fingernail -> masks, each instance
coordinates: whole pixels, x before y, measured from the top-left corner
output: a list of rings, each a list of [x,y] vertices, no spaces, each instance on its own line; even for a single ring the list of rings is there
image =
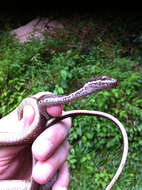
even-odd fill
[[[23,112],[23,122],[24,126],[30,126],[32,124],[34,117],[34,109],[30,106],[28,105],[24,107]]]

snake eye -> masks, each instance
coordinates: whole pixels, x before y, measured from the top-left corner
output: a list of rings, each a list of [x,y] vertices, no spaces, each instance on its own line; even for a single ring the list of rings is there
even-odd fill
[[[109,78],[106,76],[102,76],[101,80],[102,79],[103,80],[107,80]]]

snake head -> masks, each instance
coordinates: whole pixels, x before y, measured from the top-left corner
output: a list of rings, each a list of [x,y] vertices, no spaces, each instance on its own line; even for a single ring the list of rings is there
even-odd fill
[[[84,87],[86,90],[87,88],[89,92],[90,90],[90,93],[96,91],[94,92],[99,91],[106,90],[116,87],[118,84],[117,80],[113,78],[109,78],[108,76],[100,76],[102,77],[93,78],[89,79],[85,84]]]

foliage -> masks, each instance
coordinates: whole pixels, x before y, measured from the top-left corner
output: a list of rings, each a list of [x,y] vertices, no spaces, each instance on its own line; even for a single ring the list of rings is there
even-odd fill
[[[142,151],[141,147],[142,143],[141,135],[142,129],[142,70],[140,56],[140,52],[138,48],[132,50],[133,44],[129,45],[128,47],[118,40],[117,35],[112,31],[110,35],[108,30],[106,35],[97,33],[98,27],[97,23],[81,21],[76,29],[75,23],[70,26],[69,24],[61,31],[56,31],[52,36],[45,32],[45,40],[42,44],[38,39],[34,39],[30,42],[20,44],[9,36],[5,30],[3,36],[0,40],[0,109],[1,116],[4,116],[16,107],[24,97],[34,94],[40,91],[50,91],[59,94],[66,94],[80,87],[83,82],[96,76],[106,75],[118,79],[119,83],[118,87],[109,91],[100,92],[89,96],[83,99],[75,101],[70,105],[65,106],[65,110],[76,109],[84,109],[104,111],[117,117],[124,125],[127,131],[129,139],[129,155],[127,164],[118,182],[113,189],[117,190],[124,189],[140,189],[141,185]],[[68,162],[71,172],[71,177],[70,190],[77,189],[99,189],[104,189],[112,177],[120,161],[122,150],[122,141],[121,136],[118,130],[113,124],[106,120],[101,118],[85,116],[86,117],[78,117],[73,119],[73,126],[69,135],[70,147],[70,153],[68,157]]]

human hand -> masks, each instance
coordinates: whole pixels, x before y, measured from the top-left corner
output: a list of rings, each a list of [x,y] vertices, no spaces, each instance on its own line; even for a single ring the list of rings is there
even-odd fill
[[[66,190],[68,186],[69,180],[69,173],[68,168],[65,162],[66,158],[68,154],[69,145],[66,139],[67,135],[68,135],[71,124],[71,120],[69,118],[62,121],[47,129],[36,139],[32,145],[32,152],[34,156],[37,160],[37,162],[35,166],[32,171],[32,161],[31,146],[28,145],[0,147],[0,180],[13,179],[30,179],[31,173],[36,182],[42,184],[47,183],[49,179],[53,176],[56,171],[59,170],[58,177],[57,181],[55,183],[52,188],[53,190],[62,189]],[[35,116],[33,108],[30,106],[25,106],[23,112],[23,118],[19,121],[17,117],[17,111],[15,110],[0,120],[0,125],[4,125],[7,130],[15,130],[21,127],[30,127],[31,124]],[[47,108],[48,113],[53,116],[60,116],[62,112],[62,106],[52,106]]]

